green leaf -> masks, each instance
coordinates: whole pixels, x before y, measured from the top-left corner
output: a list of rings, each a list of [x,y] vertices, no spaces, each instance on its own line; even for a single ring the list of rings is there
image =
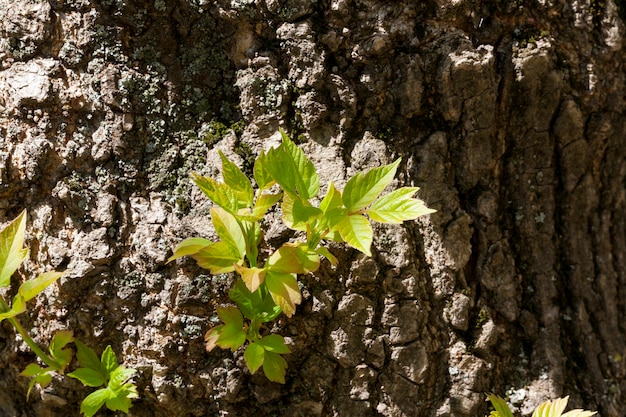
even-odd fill
[[[105,349],[101,356],[101,362],[102,368],[105,373],[105,378],[108,379],[110,375],[119,365],[115,354],[111,346],[109,344]]]
[[[238,199],[239,205],[245,207],[251,207],[252,205],[254,194],[251,183],[241,170],[220,151],[218,152],[222,161],[222,174],[225,184],[229,186],[235,193]]]
[[[289,228],[293,230],[306,231],[307,229],[306,225],[301,223],[296,224],[293,213],[295,201],[300,199],[295,195],[295,199],[289,194],[284,194],[283,200],[281,204],[281,208],[283,215],[282,219],[285,225]]]
[[[258,342],[253,342],[248,345],[244,353],[244,358],[247,366],[251,373],[253,374],[260,368],[263,363],[265,355],[265,349]]]
[[[197,237],[193,237],[184,240],[175,247],[173,255],[168,259],[168,263],[183,256],[187,256],[195,254],[204,248],[214,243],[209,240],[202,238]]]
[[[363,209],[373,202],[387,186],[392,182],[401,159],[399,158],[394,163],[380,167],[372,169],[366,172],[359,172],[347,182],[343,192],[342,198],[344,206],[351,212],[355,212]]]
[[[136,369],[131,368],[127,368],[123,366],[119,366],[111,372],[110,379],[108,385],[112,390],[116,391],[124,386],[123,385],[137,373]]]
[[[120,389],[113,391],[113,393],[106,401],[106,405],[109,410],[116,411],[122,411],[127,414],[131,406],[132,408],[132,403],[131,399],[139,397],[135,385],[131,383],[128,383],[123,385]]]
[[[488,397],[494,409],[498,412],[501,417],[514,417],[507,404],[505,400],[494,394],[489,394]]]
[[[110,389],[106,388],[102,388],[93,392],[84,399],[81,404],[80,411],[82,413],[87,417],[91,417],[95,415],[98,411],[114,393]]]
[[[260,155],[256,159],[254,164],[253,171],[254,178],[259,188],[259,189],[263,190],[271,187],[274,183],[271,173],[266,169],[267,163],[267,157],[264,151],[261,151]]]
[[[269,292],[270,293],[275,304],[281,308],[285,315],[290,317],[294,314],[297,304],[300,304],[301,300],[301,294],[294,274],[279,273],[269,270],[266,276],[265,283]]]
[[[0,287],[8,287],[10,284],[10,278],[28,256],[28,249],[23,247],[26,224],[26,212],[25,210],[0,232]]]
[[[202,249],[191,257],[198,263],[201,268],[209,269],[212,274],[220,274],[234,271],[234,263],[241,263],[242,259],[239,253],[231,246],[225,242],[217,242]]]
[[[308,200],[316,196],[319,190],[319,178],[312,162],[308,159],[303,151],[293,142],[289,138],[285,132],[281,129],[282,145],[291,157],[291,159],[296,176],[295,180],[297,190],[304,199]]]
[[[238,254],[238,258],[241,259],[245,256],[246,250],[246,240],[240,225],[237,220],[233,215],[218,207],[211,207],[211,215],[214,227],[218,235],[226,244],[230,246],[232,250]]]
[[[263,369],[264,373],[269,380],[283,384],[285,383],[285,376],[287,367],[287,363],[283,357],[279,354],[273,352],[265,351],[263,365]]]
[[[416,187],[403,187],[392,192],[376,200],[367,211],[368,216],[373,220],[382,223],[388,223],[399,224],[407,220],[411,220],[415,219],[419,216],[435,212],[436,211],[426,207],[423,201],[411,197],[420,189]]]
[[[26,306],[22,296],[18,293],[14,298],[12,304],[11,309],[8,311],[0,314],[0,321],[9,318],[14,317],[26,311]]]
[[[30,377],[34,376],[38,374],[43,370],[39,365],[35,363],[30,363],[20,374],[21,376]]]
[[[319,190],[319,178],[312,163],[300,148],[295,145],[281,129],[282,140],[282,144],[277,148],[270,149],[266,156],[266,163],[263,165],[273,178],[286,192],[294,195],[298,194],[303,198],[308,200],[316,196]]]
[[[29,396],[31,391],[35,384],[38,384],[42,388],[46,388],[52,381],[53,375],[55,371],[51,367],[43,369],[37,374],[33,377],[29,383],[27,394],[27,399]]]
[[[83,343],[80,340],[76,339],[73,341],[77,348],[76,356],[81,365],[94,371],[99,373],[104,380],[106,377],[106,373],[101,364],[100,358],[96,354],[93,349]]]
[[[245,317],[251,320],[256,319],[266,322],[274,320],[283,311],[274,302],[265,285],[261,285],[258,290],[253,293],[248,289],[245,283],[241,280],[238,280],[229,292],[230,299],[237,303],[238,307]]]
[[[19,286],[18,292],[23,298],[25,302],[29,301],[40,293],[51,284],[53,283],[66,273],[64,272],[49,271],[40,275],[36,278],[26,281]]]
[[[315,249],[317,253],[322,256],[329,260],[329,261],[333,266],[337,266],[338,262],[338,260],[328,249],[328,248],[321,246]]]
[[[302,274],[316,271],[319,267],[320,260],[318,254],[307,247],[299,244],[286,243],[273,253],[268,260],[266,268],[270,271],[278,273],[295,274]]]
[[[267,351],[276,353],[281,354],[291,353],[290,349],[286,346],[285,341],[283,337],[277,334],[271,334],[264,337],[257,342]]]
[[[72,372],[66,375],[72,378],[77,379],[84,385],[91,387],[99,387],[105,384],[106,381],[104,375],[100,372],[93,369],[83,367],[79,368]]]
[[[338,231],[345,242],[368,256],[371,256],[371,245],[373,238],[373,232],[370,224],[367,218],[362,215],[350,215],[345,217],[338,223],[333,228]]]
[[[327,193],[322,200],[319,207],[325,214],[331,210],[343,207],[343,202],[341,192],[336,189],[332,181],[329,185]]]
[[[73,336],[73,332],[68,330],[57,331],[50,342],[49,351],[52,357],[60,366],[62,372],[72,359],[73,353],[71,349],[65,347],[74,340]]]
[[[304,225],[306,230],[306,224],[311,224],[323,215],[323,211],[318,208],[308,205],[303,204],[302,200],[296,199],[293,204],[292,213],[294,226],[298,227],[299,226]]]
[[[246,286],[251,292],[255,292],[265,279],[266,271],[263,269],[255,267],[249,268],[241,266],[235,264],[235,270],[241,277]]]
[[[200,176],[193,173],[194,181],[207,197],[216,204],[232,214],[236,214],[239,208],[239,203],[235,191],[226,184],[220,183],[210,177]]]
[[[225,323],[222,329],[216,344],[221,348],[226,349],[228,348],[234,351],[240,347],[246,340],[246,334],[243,328],[243,317],[240,311],[235,307],[230,306],[228,307],[218,308],[217,311],[219,318]]]

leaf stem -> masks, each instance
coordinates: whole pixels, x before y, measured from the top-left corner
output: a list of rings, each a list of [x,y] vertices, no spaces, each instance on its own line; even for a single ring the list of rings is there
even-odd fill
[[[27,332],[16,317],[9,317],[8,320],[14,327],[34,353],[45,363],[53,369],[58,370],[61,368],[57,362],[43,351],[34,341]],[[10,310],[9,306],[1,296],[0,298],[0,309],[6,312]]]

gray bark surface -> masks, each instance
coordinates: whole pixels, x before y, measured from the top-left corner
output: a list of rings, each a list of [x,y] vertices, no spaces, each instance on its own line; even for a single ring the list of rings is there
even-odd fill
[[[597,410],[602,417],[626,416],[626,160],[624,19],[626,4],[612,0],[426,0],[422,1],[342,0],[0,0],[0,223],[5,224],[25,208],[29,211],[27,239],[31,259],[14,279],[14,284],[43,270],[69,268],[71,272],[34,301],[22,320],[42,347],[58,329],[70,329],[83,341],[101,350],[110,343],[125,365],[137,368],[139,392],[131,416],[480,416],[486,414],[485,391],[507,396],[523,416],[547,399],[570,395],[570,405]],[[166,264],[172,248],[187,236],[212,237],[207,200],[192,184],[189,174],[219,175],[218,148],[248,171],[257,152],[278,142],[280,126],[290,132],[316,164],[325,185],[332,179],[339,188],[357,171],[403,158],[395,186],[420,186],[419,197],[438,212],[402,226],[377,226],[371,260],[339,245],[331,248],[341,261],[337,269],[326,264],[313,276],[302,276],[304,301],[293,318],[280,320],[275,328],[291,346],[286,385],[269,383],[261,373],[249,375],[240,352],[204,351],[203,335],[216,321],[215,306],[225,302],[232,276],[212,276],[188,259]],[[26,400],[27,379],[17,375],[35,357],[5,322],[0,328],[0,416],[74,416],[89,390],[70,378],[59,378]],[[277,243],[290,237],[275,218],[267,236]]]

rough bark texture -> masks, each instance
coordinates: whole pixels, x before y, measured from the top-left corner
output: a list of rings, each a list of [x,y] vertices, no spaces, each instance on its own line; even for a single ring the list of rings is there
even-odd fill
[[[571,403],[614,417],[626,415],[626,166],[624,4],[613,0],[288,0],[0,0],[0,222],[7,222],[25,208],[29,210],[28,244],[32,256],[14,283],[40,270],[70,268],[72,272],[38,299],[23,319],[43,346],[57,329],[70,328],[82,340],[101,349],[110,343],[126,364],[137,368],[140,397],[131,410],[135,416],[479,416],[486,412],[484,391],[507,395],[524,416],[548,397],[571,395]],[[165,264],[173,245],[192,235],[210,237],[207,202],[189,180],[190,171],[216,176],[221,149],[248,170],[256,152],[276,142],[281,125],[299,139],[327,181],[331,179],[341,187],[349,173],[404,157],[397,185],[420,185],[420,197],[439,212],[412,224],[377,228],[373,259],[338,246],[339,267],[324,266],[315,276],[301,277],[305,299],[294,318],[280,321],[276,328],[292,346],[286,385],[277,385],[247,371],[240,352],[204,351],[202,335],[216,320],[214,306],[226,301],[229,276],[211,276],[190,261]],[[27,379],[17,375],[34,357],[5,322],[0,328],[0,416],[77,416],[80,400],[91,391],[66,377],[26,399]],[[272,225],[268,236],[277,241],[288,238],[286,231]]]

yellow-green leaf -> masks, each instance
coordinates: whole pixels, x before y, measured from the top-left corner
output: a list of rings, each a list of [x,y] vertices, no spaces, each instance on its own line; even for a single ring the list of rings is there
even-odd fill
[[[356,212],[366,207],[374,201],[387,186],[392,182],[401,159],[400,158],[391,164],[375,168],[365,172],[359,172],[347,182],[342,195],[342,200],[345,207],[351,212]]]
[[[243,281],[250,292],[256,291],[260,285],[264,282],[266,271],[263,269],[255,267],[250,268],[242,266],[235,264],[234,266],[237,273],[241,276]]]
[[[265,279],[265,283],[275,304],[279,306],[287,317],[291,317],[294,313],[297,305],[301,303],[301,295],[295,275],[268,271]]]
[[[275,183],[270,173],[266,168],[267,162],[267,157],[264,151],[261,151],[260,155],[256,159],[254,164],[253,171],[254,178],[259,188],[259,189],[263,190],[270,187]]]
[[[373,231],[367,218],[362,215],[350,215],[345,217],[334,226],[334,230],[339,232],[343,240],[351,246],[369,256],[371,256],[371,244],[373,240]]]
[[[289,194],[284,194],[283,200],[281,204],[281,208],[283,215],[282,219],[287,227],[293,230],[306,231],[306,225],[301,223],[297,225],[294,216],[293,212],[294,202],[294,198]],[[298,199],[297,195],[295,198]]]
[[[319,255],[314,251],[310,250],[307,246],[289,243],[286,243],[273,253],[268,260],[268,264],[267,269],[273,272],[292,274],[302,274],[316,271],[319,267]]]
[[[290,349],[285,345],[285,339],[281,336],[277,334],[271,334],[261,338],[258,342],[266,351],[273,352],[280,354],[284,354],[291,353]]]
[[[532,417],[588,417],[597,414],[594,412],[582,410],[574,410],[563,414],[563,412],[566,407],[569,397],[559,398],[551,401],[547,401],[539,405],[535,410],[532,415]]]
[[[10,285],[10,278],[28,256],[28,249],[23,248],[26,223],[26,212],[25,210],[0,232],[0,287],[6,287]]]
[[[317,253],[322,256],[329,260],[329,261],[333,266],[337,266],[338,262],[338,260],[327,248],[323,246],[319,246],[316,250]]]
[[[505,400],[494,394],[489,394],[488,397],[493,407],[496,411],[496,415],[500,417],[514,417],[507,404]]]
[[[227,243],[223,242],[217,242],[204,248],[192,256],[201,268],[209,269],[212,274],[220,274],[234,271],[234,264],[243,262],[239,253]]]
[[[174,248],[173,255],[168,259],[168,263],[172,261],[181,257],[186,256],[192,255],[198,252],[202,249],[214,243],[207,239],[196,237],[186,239],[181,242]]]
[[[223,209],[215,206],[211,208],[211,215],[214,227],[219,237],[235,252],[239,255],[239,258],[244,258],[246,251],[246,240],[240,225],[235,217]]]
[[[24,301],[26,302],[30,300],[47,288],[51,284],[58,280],[62,276],[66,273],[64,272],[50,271],[40,275],[36,278],[28,280],[21,284],[18,290],[18,294],[22,296]]]
[[[239,201],[235,191],[227,185],[219,182],[210,177],[202,176],[195,174],[193,174],[194,181],[207,197],[216,204],[232,214],[237,214],[239,207]]]
[[[240,311],[236,307],[228,306],[229,307],[218,308],[217,311],[219,318],[225,323],[216,342],[217,346],[224,349],[228,348],[234,350],[238,349],[246,340],[246,334],[243,328],[243,317]]]
[[[424,202],[418,199],[411,197],[420,189],[416,187],[403,187],[377,199],[367,211],[368,216],[373,220],[382,223],[388,223],[399,224],[404,221],[416,219],[417,217],[435,212],[435,211],[425,206]]]
[[[279,354],[273,352],[265,351],[263,365],[263,369],[264,373],[269,380],[283,384],[285,383],[285,377],[287,366],[285,359]]]
[[[247,366],[251,373],[253,374],[260,368],[263,363],[265,355],[265,349],[258,342],[254,342],[248,345],[244,353],[244,357]]]
[[[222,161],[222,176],[225,184],[231,188],[235,193],[238,199],[239,205],[245,207],[251,207],[252,205],[254,193],[250,182],[237,165],[231,161],[219,150],[219,154]]]

